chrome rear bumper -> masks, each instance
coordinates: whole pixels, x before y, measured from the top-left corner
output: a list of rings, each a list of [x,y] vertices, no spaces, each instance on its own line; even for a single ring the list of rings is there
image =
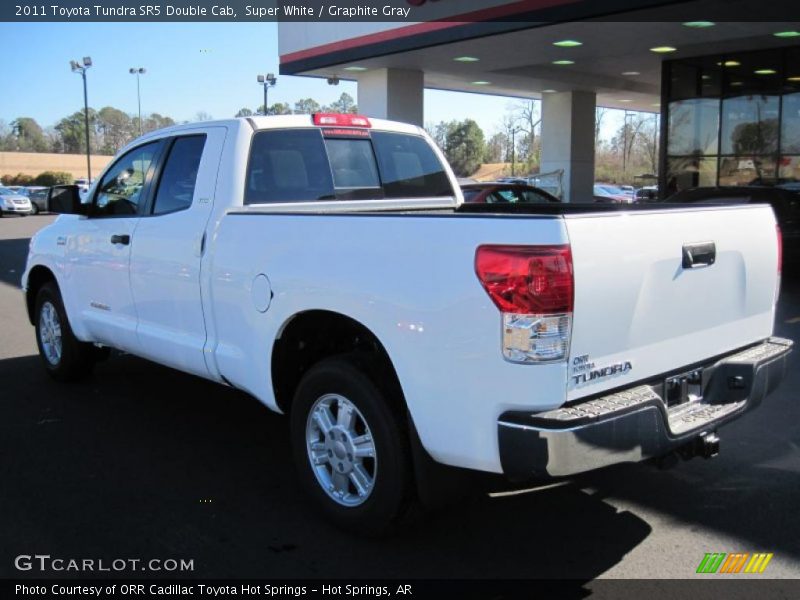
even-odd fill
[[[762,343],[724,357],[709,365],[704,365],[703,398],[668,408],[663,398],[662,385],[657,381],[635,386],[569,406],[541,413],[508,412],[501,415],[498,424],[500,457],[504,473],[511,479],[566,476],[624,462],[637,462],[647,458],[661,456],[688,444],[761,403],[764,398],[775,390],[785,374],[787,357],[793,345],[791,340],[771,338]]]

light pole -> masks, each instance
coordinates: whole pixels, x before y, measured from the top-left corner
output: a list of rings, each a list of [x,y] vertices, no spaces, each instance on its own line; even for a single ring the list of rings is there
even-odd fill
[[[87,159],[87,176],[88,182],[91,182],[90,136],[89,129],[88,98],[86,72],[92,65],[92,58],[87,56],[83,58],[81,62],[75,61],[70,61],[71,69],[73,73],[80,73],[83,80],[84,102],[85,126],[85,135]]]
[[[257,74],[257,82],[261,85],[263,85],[264,103],[264,115],[266,115],[268,110],[268,88],[276,86],[277,79],[273,73],[269,73],[265,75]]]
[[[129,69],[129,74],[136,74],[137,88],[138,114],[139,124],[139,131],[140,137],[143,132],[142,125],[141,102],[140,88],[140,84],[139,80],[140,76],[146,73],[146,69],[142,67],[135,67]]]
[[[623,182],[621,183],[627,183],[626,178],[627,165],[628,151],[628,120],[629,116],[633,117],[634,115],[627,110],[624,110],[624,119],[623,132],[624,136],[623,143],[623,172],[622,176]],[[635,139],[635,134],[633,139],[631,141],[631,147]]]

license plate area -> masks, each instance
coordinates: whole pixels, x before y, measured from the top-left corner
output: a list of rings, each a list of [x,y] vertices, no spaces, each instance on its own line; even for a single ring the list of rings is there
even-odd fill
[[[668,409],[685,404],[702,400],[703,394],[703,369],[698,368],[665,379],[663,397]]]

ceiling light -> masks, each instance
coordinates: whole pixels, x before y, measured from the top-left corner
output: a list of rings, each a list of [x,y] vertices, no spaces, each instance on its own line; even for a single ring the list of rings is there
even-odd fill
[[[656,108],[660,107],[660,103],[654,103],[650,105],[653,107],[658,107]]]
[[[777,32],[772,35],[779,38],[789,38],[800,37],[800,32],[796,31],[780,31],[782,32]]]
[[[714,26],[715,24],[714,22],[702,21],[695,21],[693,22],[684,22],[683,25],[690,28],[706,28]]]
[[[561,47],[575,47],[583,45],[580,41],[568,39],[569,40],[564,40],[558,41],[553,43],[554,46]]]
[[[480,80],[478,81],[472,81],[471,84],[474,85],[490,85],[491,82],[487,81]]]
[[[658,46],[656,47],[650,48],[650,52],[651,51],[655,53],[668,53],[676,51],[676,47],[666,46]]]
[[[620,73],[624,76],[637,76],[641,74],[640,72],[636,71],[628,71]]]
[[[754,71],[755,74],[760,75],[773,75],[777,73],[777,71],[773,69],[759,69]]]
[[[800,76],[792,76],[787,78],[787,81],[794,82],[800,82]]]
[[[734,60],[728,60],[723,63],[717,63],[718,65],[722,65],[726,67],[737,67],[741,65],[742,64],[738,61]]]
[[[570,60],[556,60],[551,62],[553,63],[551,64],[558,65],[570,65],[575,64],[574,61]]]
[[[730,86],[735,87],[742,86],[744,82],[740,81],[734,81],[730,83]]]
[[[368,70],[367,68],[358,66],[348,66],[350,67],[346,67],[342,70],[356,72],[360,72]]]
[[[545,89],[541,91],[543,92],[541,93],[555,93],[558,91],[554,89]]]
[[[704,80],[710,80],[712,77],[709,75],[703,75],[700,77]]]
[[[474,62],[478,62],[480,59],[476,57],[468,56],[461,56],[453,59],[454,61],[468,63]]]
[[[624,103],[629,103],[633,101],[630,99],[619,99],[619,102]]]

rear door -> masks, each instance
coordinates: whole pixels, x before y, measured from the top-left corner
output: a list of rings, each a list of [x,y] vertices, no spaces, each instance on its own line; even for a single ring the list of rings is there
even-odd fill
[[[575,299],[569,365],[568,399],[574,399],[655,376],[728,352],[766,338],[772,333],[777,282],[777,240],[775,219],[769,207],[752,205],[732,207],[701,207],[674,210],[565,216],[574,261]],[[713,263],[708,260],[708,248],[715,249]],[[687,248],[693,259],[685,264]]]
[[[199,375],[207,375],[203,348],[206,338],[206,332],[200,283],[202,259],[206,245],[206,228],[213,208],[218,169],[226,134],[225,127],[211,127],[195,131],[188,131],[165,141],[164,157],[156,170],[152,197],[132,236],[132,249],[130,276],[131,288],[138,315],[137,335],[141,355],[163,364]]]

